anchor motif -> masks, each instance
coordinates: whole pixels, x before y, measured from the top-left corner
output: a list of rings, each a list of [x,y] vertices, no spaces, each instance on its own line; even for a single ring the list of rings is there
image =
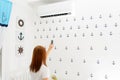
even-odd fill
[[[5,22],[7,20],[6,15],[3,11],[2,16],[2,22]]]
[[[20,31],[18,38],[20,41],[24,39],[23,33],[21,32]]]

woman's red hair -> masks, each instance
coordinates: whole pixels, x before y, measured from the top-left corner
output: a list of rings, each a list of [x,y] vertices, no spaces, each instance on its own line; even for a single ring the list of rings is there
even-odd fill
[[[40,69],[42,64],[45,64],[43,65],[47,66],[46,63],[46,51],[44,47],[40,46],[36,46],[33,51],[32,60],[30,66],[30,71],[35,72],[36,72]]]

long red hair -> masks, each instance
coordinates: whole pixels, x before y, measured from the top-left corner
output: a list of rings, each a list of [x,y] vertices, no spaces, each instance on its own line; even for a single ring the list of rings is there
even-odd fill
[[[30,71],[35,72],[36,72],[40,69],[42,64],[45,64],[43,65],[47,66],[46,63],[46,49],[44,47],[40,46],[36,46],[33,51],[32,60],[30,66]]]

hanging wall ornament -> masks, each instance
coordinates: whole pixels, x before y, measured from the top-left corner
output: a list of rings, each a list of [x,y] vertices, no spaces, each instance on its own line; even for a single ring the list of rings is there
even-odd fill
[[[24,25],[24,21],[21,19],[18,20],[18,25],[21,27],[25,26]]]
[[[19,46],[21,47],[18,47],[18,53],[20,56],[23,52],[23,47]]]
[[[24,18],[21,18],[17,17],[16,20],[16,28],[17,26],[16,31],[16,37],[15,35],[16,39],[16,50],[15,48],[16,52],[15,52],[17,56],[19,56],[23,55],[24,51],[24,45],[23,47],[25,36],[24,32],[25,34],[24,30],[25,32],[24,28],[25,24],[24,22]]]
[[[18,38],[20,41],[24,39],[24,37],[23,32],[20,32],[18,36]]]
[[[24,31],[22,30],[17,30],[16,33],[16,43],[23,43],[24,42],[25,34],[24,36]]]
[[[22,29],[24,29],[24,24],[25,26],[24,19],[17,17],[16,24],[17,24],[17,28]]]
[[[15,52],[16,56],[20,56],[24,54],[24,49],[23,45],[19,45],[21,44],[17,45],[16,46],[16,51]]]

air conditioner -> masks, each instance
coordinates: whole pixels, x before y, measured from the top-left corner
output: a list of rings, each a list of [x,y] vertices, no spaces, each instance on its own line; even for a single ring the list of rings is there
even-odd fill
[[[59,2],[50,4],[44,5],[38,7],[38,16],[39,14],[40,18],[44,18],[53,17],[59,16],[72,15],[74,14],[74,9],[73,11],[74,7],[74,3],[71,1],[62,1],[64,2]]]

